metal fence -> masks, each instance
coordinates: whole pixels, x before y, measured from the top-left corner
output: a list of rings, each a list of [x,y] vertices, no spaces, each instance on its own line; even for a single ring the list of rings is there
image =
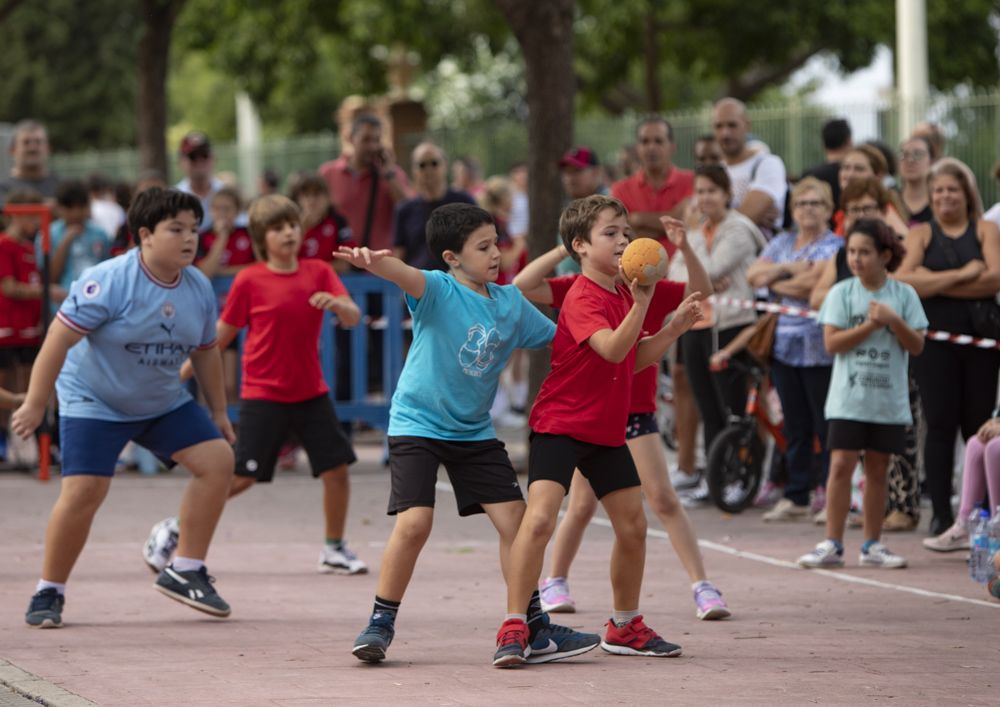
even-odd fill
[[[902,108],[893,98],[873,103],[845,105],[832,108],[793,98],[779,105],[749,107],[752,135],[768,144],[773,153],[783,156],[790,176],[824,160],[819,131],[824,121],[834,116],[849,119],[857,141],[879,139],[893,148],[898,147],[900,110],[906,110],[916,120],[929,119],[941,125],[948,139],[946,153],[967,162],[977,176],[985,205],[998,201],[998,189],[989,172],[1000,154],[1000,91],[963,95],[934,97],[925,105]],[[457,129],[431,132],[431,136],[453,156],[470,155],[478,159],[486,175],[506,172],[510,165],[526,158],[528,141],[526,125],[521,121],[502,119],[471,124]],[[312,169],[338,153],[338,139],[332,132],[265,142],[261,146],[259,163],[284,177],[295,171]],[[576,120],[574,142],[592,146],[606,164],[614,164],[620,148],[632,142],[640,114],[623,117],[582,116]],[[119,179],[133,179],[138,171],[138,154],[134,149],[54,155],[53,168],[63,176],[83,176],[98,170]],[[665,114],[674,128],[677,147],[675,162],[682,167],[691,166],[693,145],[697,136],[710,130],[711,106]],[[240,153],[235,143],[215,145],[217,170],[238,173]]]

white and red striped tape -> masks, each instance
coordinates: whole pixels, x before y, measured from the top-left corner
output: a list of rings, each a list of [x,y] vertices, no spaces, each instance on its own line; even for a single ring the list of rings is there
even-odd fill
[[[818,312],[809,308],[765,302],[713,295],[710,299],[714,304],[741,308],[813,319],[817,318]],[[960,345],[967,345],[985,349],[1000,349],[1000,342],[994,339],[976,337],[964,334],[956,334],[942,331],[928,330],[926,334],[927,338],[937,341],[945,341]]]

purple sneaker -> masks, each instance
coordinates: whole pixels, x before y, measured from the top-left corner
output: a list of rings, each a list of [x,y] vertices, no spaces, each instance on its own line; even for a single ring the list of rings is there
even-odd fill
[[[575,603],[569,592],[567,579],[563,577],[550,577],[540,584],[540,595],[542,611],[552,613],[575,613]]]
[[[717,620],[729,617],[731,613],[719,590],[707,580],[698,583],[694,590],[694,598],[697,608],[696,617],[701,620]]]
[[[811,505],[811,510],[813,514],[817,514],[824,510],[826,506],[826,496],[825,487],[821,486],[817,486],[813,493]]]
[[[776,504],[783,496],[783,488],[770,481],[766,481],[762,486],[753,502],[753,506],[757,508],[770,508]]]

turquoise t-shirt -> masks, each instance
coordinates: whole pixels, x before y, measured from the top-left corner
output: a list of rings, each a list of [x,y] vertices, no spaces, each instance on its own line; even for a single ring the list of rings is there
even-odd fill
[[[517,287],[488,284],[489,298],[476,293],[443,271],[423,271],[426,284],[423,296],[418,300],[406,295],[406,303],[413,315],[413,340],[391,404],[388,434],[392,436],[414,436],[457,441],[477,441],[496,438],[489,412],[497,390],[500,375],[516,348],[540,348],[550,344],[555,332],[555,324],[525,299]]]
[[[911,425],[912,421],[909,403],[907,371],[908,354],[888,327],[882,327],[849,352],[836,355],[825,410],[826,419],[842,419],[892,425]],[[914,330],[927,329],[928,322],[918,296],[912,286],[890,278],[879,290],[872,292],[866,289],[856,276],[835,284],[826,297],[818,315],[818,323],[842,329],[850,329],[868,320],[869,301],[875,300],[890,307]]]

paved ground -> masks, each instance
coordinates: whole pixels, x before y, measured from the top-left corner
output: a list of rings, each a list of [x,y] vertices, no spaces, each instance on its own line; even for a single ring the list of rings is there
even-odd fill
[[[423,555],[397,623],[397,637],[385,665],[367,666],[350,656],[350,646],[370,611],[376,576],[324,577],[314,571],[321,535],[316,483],[302,471],[283,473],[273,486],[255,489],[228,507],[209,561],[221,593],[234,607],[229,621],[206,618],[157,594],[138,552],[151,524],[174,511],[185,478],[177,473],[150,478],[124,474],[115,483],[70,584],[63,630],[37,631],[23,625],[23,612],[38,576],[43,525],[59,487],[16,474],[0,474],[0,682],[4,681],[4,663],[31,684],[47,686],[49,705],[317,705],[337,703],[479,705],[528,701],[548,705],[613,703],[732,704],[997,704],[1000,606],[968,580],[962,555],[935,556],[920,549],[921,533],[891,537],[891,547],[911,560],[910,570],[889,572],[855,567],[859,532],[848,536],[849,567],[839,572],[806,572],[787,563],[820,539],[812,525],[765,526],[755,511],[731,518],[709,508],[693,510],[710,573],[736,612],[732,620],[708,624],[695,620],[688,582],[657,523],[652,522],[643,606],[649,624],[684,647],[684,657],[664,660],[615,657],[596,651],[570,661],[506,671],[490,668],[494,633],[503,615],[504,593],[492,530],[484,518],[458,519],[450,493],[440,491],[435,531]],[[392,522],[383,514],[388,481],[375,448],[365,449],[354,476],[349,540],[375,569]],[[560,620],[569,625],[597,632],[608,617],[610,595],[606,572],[612,534],[599,518],[588,534],[570,581],[581,611]]]

